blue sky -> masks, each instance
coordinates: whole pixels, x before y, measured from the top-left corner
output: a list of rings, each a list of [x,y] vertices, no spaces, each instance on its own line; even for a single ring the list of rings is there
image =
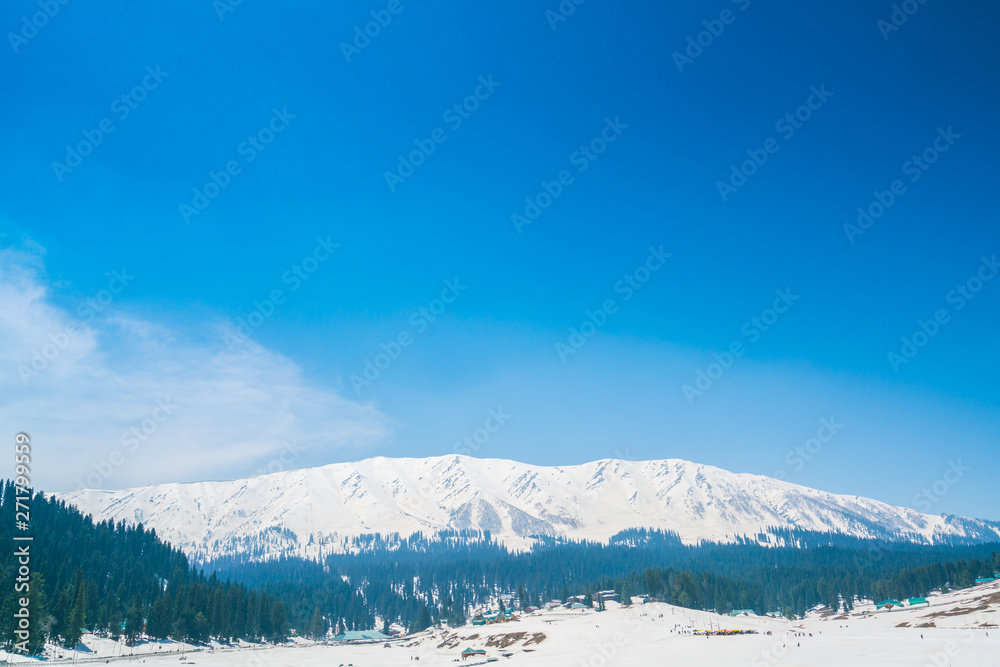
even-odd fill
[[[243,476],[274,466],[297,467],[374,456],[429,456],[461,451],[544,464],[572,464],[600,458],[682,458],[923,509],[1000,519],[995,484],[1000,421],[996,338],[1000,282],[987,279],[1000,244],[995,218],[999,47],[990,32],[1000,10],[977,3],[927,2],[892,26],[893,3],[842,2],[780,7],[758,1],[612,4],[590,0],[558,20],[559,3],[482,3],[456,8],[402,0],[391,3],[172,4],[168,9],[119,4],[112,13],[69,2],[36,30],[25,28],[40,4],[16,1],[3,11],[7,142],[0,158],[4,191],[0,209],[3,366],[0,414],[8,431],[26,430],[36,439],[36,483],[52,490]],[[890,360],[916,332],[921,345],[905,363]],[[743,351],[724,369],[711,365],[735,344]],[[376,357],[401,337],[410,342],[394,358]],[[854,228],[860,207],[875,214],[867,228]],[[146,429],[132,450],[129,429]]]

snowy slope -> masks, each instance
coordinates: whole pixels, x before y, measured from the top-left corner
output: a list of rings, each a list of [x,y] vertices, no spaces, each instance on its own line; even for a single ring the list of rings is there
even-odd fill
[[[286,552],[311,557],[344,549],[345,538],[365,533],[430,533],[444,529],[486,529],[513,548],[529,548],[534,534],[603,541],[625,528],[644,527],[675,531],[688,542],[706,540],[727,541],[740,534],[752,535],[769,527],[791,528],[875,537],[903,533],[920,542],[1000,540],[1000,523],[950,516],[934,516],[864,498],[831,494],[761,476],[735,473],[681,460],[636,461],[604,460],[567,467],[542,467],[510,461],[454,455],[419,459],[376,458],[232,481],[160,485],[117,491],[86,490],[56,495],[101,520],[141,522],[193,556],[243,553],[265,558]]]
[[[80,658],[103,663],[129,660],[128,653],[137,653],[148,667],[178,665],[177,648],[186,648],[186,663],[210,667],[325,667],[343,665],[391,667],[456,665],[463,648],[484,649],[486,658],[500,658],[499,664],[528,667],[677,665],[683,667],[729,667],[736,665],[768,667],[884,667],[945,666],[994,667],[1000,663],[1000,583],[927,598],[931,604],[884,611],[857,608],[847,616],[816,612],[794,622],[748,615],[733,617],[654,602],[623,607],[609,600],[607,611],[557,609],[521,615],[519,621],[483,627],[435,628],[386,643],[327,645],[300,640],[283,646],[256,646],[237,649],[181,646],[170,642],[153,642],[132,648],[87,634],[82,641],[91,650],[79,654],[63,649],[52,650],[49,657]],[[707,629],[753,630],[758,634],[707,638],[693,631]],[[19,664],[38,664],[38,660],[0,651],[0,658]],[[461,665],[487,665],[484,658],[472,658]]]

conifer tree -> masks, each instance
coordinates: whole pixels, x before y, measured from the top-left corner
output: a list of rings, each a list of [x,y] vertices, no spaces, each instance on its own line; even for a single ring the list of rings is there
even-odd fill
[[[140,639],[144,629],[141,599],[137,593],[128,608],[125,615],[125,631],[126,645],[132,646]]]
[[[316,607],[313,612],[313,616],[311,620],[309,634],[314,639],[320,639],[324,637],[326,633],[324,620],[319,607]]]
[[[79,643],[86,624],[85,610],[86,606],[86,588],[84,584],[82,568],[78,568],[76,572],[76,582],[74,600],[66,622],[63,636],[64,644],[67,648],[75,648]]]

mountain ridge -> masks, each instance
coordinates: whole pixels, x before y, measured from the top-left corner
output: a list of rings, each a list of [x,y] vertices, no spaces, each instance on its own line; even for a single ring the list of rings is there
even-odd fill
[[[834,494],[759,475],[740,473],[678,459],[639,461],[605,459],[572,466],[541,466],[502,459],[482,459],[455,454],[428,458],[375,457],[356,462],[278,472],[240,480],[165,484],[113,491],[88,489],[53,495],[100,519],[142,523],[194,558],[242,554],[258,560],[288,555],[316,558],[351,549],[352,538],[371,533],[407,535],[445,531],[484,531],[513,549],[530,549],[540,537],[604,542],[627,528],[645,528],[675,532],[687,543],[707,541],[730,542],[742,535],[759,535],[766,544],[773,530],[786,528],[933,544],[1000,541],[1000,523],[951,515],[936,516],[866,498]]]

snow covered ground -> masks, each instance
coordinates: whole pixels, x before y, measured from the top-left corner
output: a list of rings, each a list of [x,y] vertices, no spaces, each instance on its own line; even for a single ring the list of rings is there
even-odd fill
[[[1000,581],[963,591],[929,598],[930,604],[890,611],[874,610],[873,604],[861,605],[850,614],[836,615],[820,609],[795,622],[751,616],[730,617],[654,603],[622,607],[609,602],[607,612],[558,610],[537,612],[512,623],[454,630],[438,629],[389,643],[346,646],[314,645],[306,642],[280,647],[188,651],[181,660],[177,654],[147,655],[132,659],[150,665],[198,664],[210,667],[319,666],[389,667],[412,664],[418,658],[421,665],[485,664],[487,658],[499,657],[499,663],[532,667],[599,667],[618,665],[638,666],[660,664],[710,666],[840,666],[919,667],[1000,666]],[[759,635],[705,636],[692,633],[709,628],[756,630]],[[485,649],[487,655],[462,661],[459,653],[466,648]],[[101,655],[107,646],[94,644]]]

